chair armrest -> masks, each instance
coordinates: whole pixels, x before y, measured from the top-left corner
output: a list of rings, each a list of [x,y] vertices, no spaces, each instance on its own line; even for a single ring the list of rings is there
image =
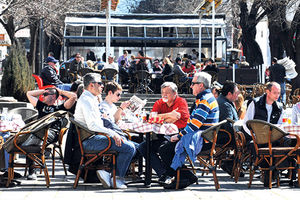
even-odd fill
[[[123,130],[124,133],[127,134],[129,140],[131,140],[131,137],[133,136],[131,136],[129,131],[127,130]]]
[[[58,139],[59,144],[62,144],[62,140],[65,133],[67,132],[68,128],[62,128],[60,131],[60,133]]]
[[[224,129],[220,129],[218,134],[218,136],[220,132],[223,132],[227,134],[229,138],[228,142],[221,146],[223,147],[220,148],[224,148],[229,145],[232,140],[232,136],[231,133]]]

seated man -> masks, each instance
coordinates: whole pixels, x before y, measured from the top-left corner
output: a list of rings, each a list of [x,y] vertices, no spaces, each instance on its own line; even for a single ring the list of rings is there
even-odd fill
[[[125,184],[124,177],[134,155],[136,151],[134,144],[126,139],[125,136],[118,133],[111,129],[105,127],[103,119],[101,117],[99,106],[99,102],[97,96],[102,93],[103,85],[101,81],[101,75],[94,73],[87,73],[83,78],[84,87],[84,91],[78,100],[74,116],[75,120],[86,125],[89,129],[96,132],[100,132],[108,134],[111,138],[112,143],[110,149],[118,152],[117,161],[117,166],[116,173],[117,177],[116,184],[117,188],[128,188]],[[107,145],[108,141],[106,137],[102,135],[95,135],[83,141],[83,148],[87,150],[100,151],[104,149]],[[104,170],[97,170],[97,175],[103,185],[103,187],[108,188],[111,186],[111,177],[110,173]]]
[[[280,124],[282,121],[282,116],[281,116],[283,112],[281,103],[277,101],[280,95],[280,90],[281,92],[280,85],[275,82],[271,82],[267,84],[266,90],[266,94],[260,97],[255,98],[248,106],[244,120],[243,129],[244,134],[247,141],[251,141],[252,139],[251,134],[249,129],[247,128],[246,123],[248,120],[257,119],[266,121],[273,124]]]
[[[222,121],[227,119],[228,118],[233,120],[236,121],[239,119],[234,105],[234,101],[236,101],[240,92],[235,82],[230,81],[226,81],[223,85],[223,87],[221,91],[221,93],[217,100],[219,107],[220,112],[219,117],[219,121]],[[228,142],[227,134],[218,134],[218,138],[217,143],[222,144],[224,144]],[[228,122],[221,128],[231,133],[232,137],[232,142],[233,140],[233,128],[232,123]]]
[[[266,94],[260,97],[255,98],[248,106],[244,120],[243,128],[243,132],[250,149],[252,155],[255,159],[256,152],[252,143],[248,144],[252,139],[252,137],[249,129],[247,128],[246,123],[248,120],[257,119],[265,121],[274,124],[282,124],[282,115],[283,111],[282,107],[282,103],[277,101],[280,95],[281,88],[279,84],[275,82],[271,82],[267,84],[266,90]],[[264,186],[268,188],[269,182],[269,173],[265,173],[264,180]],[[286,138],[282,146],[290,146],[290,140]],[[277,146],[281,145],[279,141],[275,141],[271,146]],[[262,167],[268,166],[268,163],[262,161],[260,165]],[[265,145],[257,145],[260,147],[265,147]]]
[[[84,68],[84,63],[83,65],[82,57],[80,53],[76,53],[73,60],[72,60],[70,64],[69,73],[73,73],[75,75],[71,78],[73,78],[73,80],[71,80],[71,82],[76,81],[78,76],[77,74],[80,69]]]
[[[36,90],[28,91],[27,93],[27,97],[29,101],[38,111],[38,118],[42,118],[48,114],[55,112],[59,110],[68,110],[73,106],[76,101],[77,97],[75,93],[61,90],[57,88],[45,88],[47,89],[40,90]],[[31,159],[27,159],[28,164],[30,165],[29,170],[29,174],[27,178],[28,180],[36,179],[35,171],[33,167],[33,162]],[[63,104],[59,105],[55,105],[57,98],[61,95],[66,96],[68,99]],[[61,125],[53,125],[52,129],[53,128],[59,131],[61,127],[59,126]],[[39,96],[43,95],[43,101],[39,100]]]
[[[222,121],[227,119],[228,118],[234,121],[235,121],[239,120],[238,115],[236,109],[234,105],[234,101],[236,101],[240,92],[235,82],[230,81],[226,81],[223,85],[223,87],[221,91],[221,93],[217,100],[219,107],[220,112],[219,121]],[[227,131],[231,134],[231,146],[235,146],[233,129],[233,125],[231,122],[227,122],[226,124],[221,127],[221,129],[225,129]],[[225,144],[230,141],[229,140],[229,136],[225,132],[219,131],[217,139],[217,143],[220,144]],[[233,160],[226,160],[221,163],[221,168],[228,173],[231,174],[233,165]]]
[[[157,112],[158,116],[162,117],[165,122],[169,123],[173,123],[177,126],[179,130],[183,129],[186,125],[189,117],[188,105],[185,99],[178,96],[177,87],[174,83],[170,82],[166,82],[161,85],[161,92],[162,98],[156,101],[151,112]],[[167,177],[166,173],[168,166],[164,166],[158,154],[159,148],[167,143],[167,139],[162,135],[157,135],[158,139],[153,141],[152,142],[152,146],[150,154],[150,157],[153,169],[155,170],[159,178],[159,181],[164,182]],[[145,156],[146,154],[146,141],[140,144],[138,150]]]
[[[193,91],[193,95],[196,96],[195,106],[187,122],[187,126],[177,135],[172,136],[169,142],[160,149],[160,155],[165,166],[171,166],[170,170],[166,171],[168,176],[175,176],[177,168],[182,166],[185,160],[186,155],[181,153],[185,150],[177,146],[175,154],[175,147],[178,140],[182,145],[178,146],[184,147],[186,152],[193,161],[196,159],[196,155],[202,150],[208,150],[212,146],[204,144],[202,148],[203,138],[199,136],[201,136],[201,132],[219,122],[219,109],[218,104],[210,89],[211,81],[211,75],[205,72],[199,72],[194,75],[192,82],[191,87]],[[187,180],[185,187],[196,182],[197,178],[191,171],[183,170],[181,173],[181,179]],[[166,188],[175,188],[176,180],[175,182],[175,178],[171,183],[164,186]]]
[[[70,90],[71,84],[64,84],[58,77],[57,72],[55,66],[58,61],[53,57],[49,56],[51,57],[47,57],[45,61],[47,64],[42,70],[40,76],[43,81],[43,85],[45,86],[49,85],[53,85],[63,90],[71,91]]]

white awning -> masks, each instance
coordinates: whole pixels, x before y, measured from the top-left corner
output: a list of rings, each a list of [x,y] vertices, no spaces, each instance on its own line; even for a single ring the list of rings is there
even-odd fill
[[[111,26],[124,27],[179,27],[199,27],[199,19],[144,19],[129,19],[115,18],[111,18]],[[106,20],[105,18],[95,17],[66,17],[65,20],[65,24],[68,26],[106,26]],[[225,27],[225,24],[224,19],[217,18],[216,20],[215,18],[215,26],[216,28],[220,28]],[[212,19],[203,19],[201,20],[203,28],[204,27],[212,27]]]

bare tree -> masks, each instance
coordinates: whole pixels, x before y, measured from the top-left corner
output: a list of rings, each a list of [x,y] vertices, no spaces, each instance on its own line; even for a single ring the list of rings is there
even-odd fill
[[[41,28],[44,32],[47,43],[45,51],[46,53],[50,50],[57,50],[57,57],[59,57],[59,50],[62,43],[63,35],[64,19],[67,12],[98,11],[100,4],[99,0],[83,0],[81,1],[75,0],[3,0],[2,3],[7,4],[0,14],[0,22],[6,30],[12,43],[18,43],[17,38],[15,38],[15,32],[24,28],[29,27],[31,36],[31,43],[29,57],[29,64],[35,68],[35,65],[39,63],[38,56],[38,52],[37,48],[39,44],[39,39]],[[41,27],[41,22],[43,23]]]

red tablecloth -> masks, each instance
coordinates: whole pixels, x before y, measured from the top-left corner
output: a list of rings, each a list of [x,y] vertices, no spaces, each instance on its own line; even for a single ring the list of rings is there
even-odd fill
[[[168,123],[162,124],[154,124],[138,122],[132,123],[126,123],[121,121],[121,122],[118,123],[119,127],[123,130],[132,130],[138,132],[144,133],[149,132],[153,132],[157,134],[172,135],[178,133],[178,129],[176,125]]]

